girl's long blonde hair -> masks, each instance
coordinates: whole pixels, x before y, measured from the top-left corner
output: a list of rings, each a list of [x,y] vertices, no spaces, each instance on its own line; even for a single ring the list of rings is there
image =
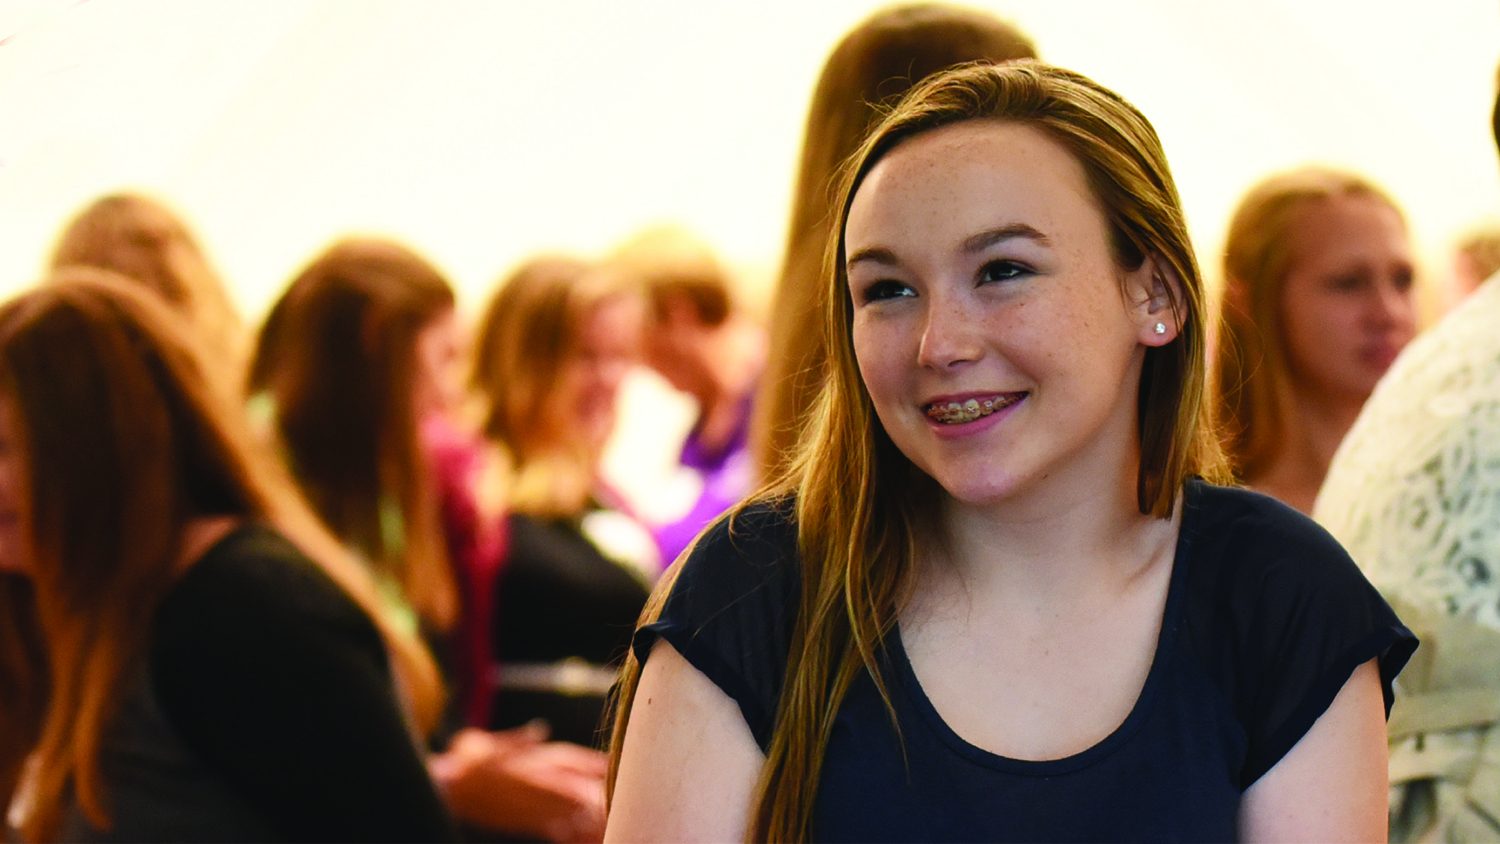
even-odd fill
[[[792,468],[759,493],[759,499],[795,497],[802,584],[782,695],[747,834],[749,840],[808,839],[824,751],[843,698],[860,672],[868,672],[890,705],[877,657],[911,586],[916,537],[931,530],[934,503],[942,492],[896,448],[879,423],[858,372],[850,332],[852,313],[844,267],[843,232],[849,204],[867,172],[890,150],[916,135],[969,120],[998,120],[1034,126],[1070,151],[1082,166],[1110,230],[1114,254],[1121,268],[1136,269],[1149,255],[1181,279],[1181,290],[1169,289],[1181,333],[1171,344],[1147,350],[1138,393],[1140,455],[1136,494],[1140,513],[1169,518],[1184,480],[1195,473],[1216,481],[1227,478],[1204,397],[1206,338],[1202,284],[1180,204],[1159,140],[1146,118],[1121,97],[1078,74],[1032,61],[1001,65],[975,64],[944,72],[915,88],[873,131],[841,175],[835,230],[827,251],[820,304],[829,356],[827,373]],[[641,667],[632,657],[624,667],[614,726],[611,788]],[[655,620],[671,587],[670,579],[658,587],[644,618]]]
[[[197,517],[223,515],[265,521],[289,538],[365,610],[385,638],[401,690],[421,731],[436,723],[443,699],[435,667],[417,642],[393,631],[382,618],[369,577],[319,525],[275,460],[255,445],[241,412],[210,384],[195,334],[181,316],[135,282],[103,271],[75,268],[58,271],[46,284],[0,306],[0,389],[20,463],[20,531],[30,574],[0,576],[0,797],[14,792],[28,756],[30,811],[20,832],[29,842],[53,839],[70,794],[93,824],[109,828],[109,793],[100,768],[101,744],[131,668],[144,658],[151,614],[181,573],[184,527]]]

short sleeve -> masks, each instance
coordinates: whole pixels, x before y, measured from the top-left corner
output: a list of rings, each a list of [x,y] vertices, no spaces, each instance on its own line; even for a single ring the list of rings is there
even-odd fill
[[[786,667],[788,646],[800,589],[795,526],[787,502],[753,504],[714,523],[681,562],[659,618],[637,630],[633,642],[634,654],[643,664],[657,640],[666,641],[700,672],[735,701],[762,752],[768,748]]]
[[[1221,637],[1217,644],[1220,677],[1247,737],[1247,750],[1240,778],[1242,788],[1248,788],[1292,749],[1327,709],[1358,666],[1376,659],[1387,715],[1393,701],[1393,681],[1417,646],[1417,641],[1332,536],[1305,516],[1269,498],[1240,490],[1225,491],[1232,496],[1222,522],[1207,525],[1199,542],[1206,546],[1197,556],[1212,572],[1217,599],[1210,604],[1223,614],[1215,624]]]

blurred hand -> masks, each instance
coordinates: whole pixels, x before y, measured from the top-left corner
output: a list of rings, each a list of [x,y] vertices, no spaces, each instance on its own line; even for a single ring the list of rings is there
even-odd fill
[[[461,731],[443,754],[434,757],[428,764],[455,817],[466,823],[495,831],[557,842],[600,842],[605,820],[603,783],[608,762],[604,754],[577,745],[545,741],[546,729],[530,726],[494,733],[470,729]]]

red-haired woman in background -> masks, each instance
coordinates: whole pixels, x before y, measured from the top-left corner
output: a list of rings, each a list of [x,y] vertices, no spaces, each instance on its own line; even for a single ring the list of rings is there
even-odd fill
[[[0,308],[0,666],[0,794],[11,797],[10,825],[24,840],[426,840],[452,837],[452,826],[424,767],[415,736],[437,720],[442,692],[428,655],[391,627],[363,570],[324,532],[272,460],[256,452],[238,412],[212,387],[188,324],[131,279],[75,268]]]

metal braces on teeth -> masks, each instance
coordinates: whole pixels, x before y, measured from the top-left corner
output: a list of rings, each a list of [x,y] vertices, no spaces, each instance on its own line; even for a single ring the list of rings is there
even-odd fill
[[[939,421],[946,424],[955,424],[971,422],[983,416],[988,415],[998,408],[1005,406],[1006,402],[989,399],[982,401],[972,398],[962,402],[949,402],[941,406],[936,406],[931,409],[930,414]]]

